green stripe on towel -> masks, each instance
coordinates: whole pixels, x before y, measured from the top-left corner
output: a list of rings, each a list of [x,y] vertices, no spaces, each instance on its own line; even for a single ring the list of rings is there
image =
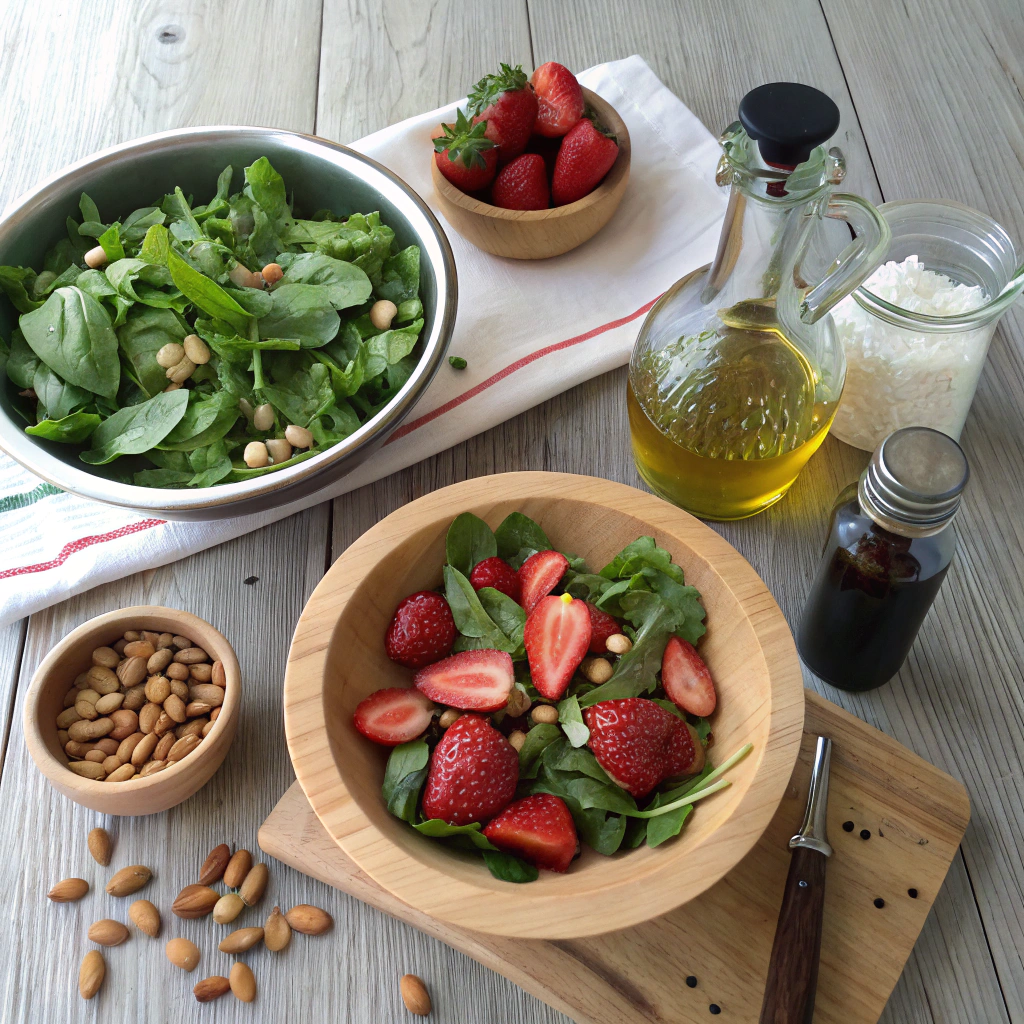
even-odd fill
[[[9,495],[0,499],[0,513],[2,513],[27,507],[44,498],[53,495],[63,493],[61,489],[48,483],[44,483],[28,492],[19,494]]]

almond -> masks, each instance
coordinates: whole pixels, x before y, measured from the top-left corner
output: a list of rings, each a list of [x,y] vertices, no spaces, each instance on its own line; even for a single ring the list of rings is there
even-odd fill
[[[172,733],[161,736],[153,752],[152,756],[154,760],[167,760],[169,752],[176,742],[176,737]]]
[[[194,734],[188,734],[176,740],[172,732],[171,738],[174,742],[166,758],[171,762],[180,761],[197,748],[201,741],[201,737]]]
[[[117,897],[122,897],[132,894],[146,885],[152,877],[152,871],[143,865],[132,865],[121,869],[113,875],[106,885],[106,892],[110,895]]]
[[[147,640],[130,641],[125,647],[123,653],[124,657],[129,658],[144,658],[147,660],[155,654],[155,646]]]
[[[129,930],[124,924],[112,919],[102,919],[93,923],[90,927],[87,934],[89,940],[108,947],[119,945],[129,938]]]
[[[54,885],[47,895],[51,901],[61,903],[74,902],[86,895],[90,887],[86,880],[79,878],[67,878]]]
[[[193,884],[184,887],[175,899],[172,905],[172,912],[177,916],[184,919],[192,919],[206,916],[210,913],[220,898],[219,894],[210,887],[198,884]]]
[[[227,993],[230,988],[229,979],[222,976],[211,976],[197,983],[193,990],[196,1000],[205,1003],[216,999]]]
[[[275,906],[265,923],[264,930],[264,943],[267,949],[274,952],[280,951],[287,947],[291,938],[291,929],[284,915],[281,914],[279,906]]]
[[[212,708],[222,705],[225,691],[211,683],[192,683],[189,688],[191,703],[199,702],[207,704]]]
[[[426,1016],[430,1014],[432,1006],[430,997],[424,982],[415,975],[408,974],[401,977],[400,982],[400,990],[403,1001],[407,1009],[415,1015]]]
[[[229,893],[220,897],[213,909],[212,914],[213,920],[219,924],[226,924],[232,922],[241,912],[245,906],[240,896],[235,893]]]
[[[100,781],[106,778],[106,774],[102,766],[94,761],[82,761],[72,762],[68,766],[71,771],[77,775],[96,781]]]
[[[128,781],[134,778],[136,774],[136,770],[134,766],[129,763],[120,766],[113,770],[107,775],[106,782],[115,783]]]
[[[222,843],[214,848],[208,855],[201,868],[199,876],[199,882],[204,885],[209,885],[221,878],[231,857],[229,845]]]
[[[139,778],[146,778],[163,770],[168,766],[169,762],[165,760],[150,760],[142,767],[139,773]]]
[[[173,662],[165,669],[164,674],[170,679],[176,679],[180,681],[188,680],[190,676],[189,667]]]
[[[165,947],[165,955],[172,964],[188,972],[192,971],[198,964],[201,958],[201,953],[198,947],[187,938],[175,938],[168,941]]]
[[[239,895],[246,905],[252,907],[262,898],[269,880],[269,871],[266,864],[261,863],[253,866],[249,871],[239,889]]]
[[[206,651],[198,647],[190,647],[178,651],[174,656],[174,661],[179,664],[192,665],[207,662],[209,657]]]
[[[222,662],[218,660],[213,663],[211,670],[211,682],[219,687],[224,688],[226,684],[226,673]]]
[[[130,760],[133,765],[137,768],[141,768],[151,757],[159,740],[155,733],[144,734],[133,749]]]
[[[264,929],[260,927],[248,927],[235,930],[221,941],[218,948],[221,952],[233,954],[247,951],[264,938]]]
[[[93,664],[110,669],[115,669],[120,660],[120,655],[110,647],[101,647],[94,650],[91,657]]]
[[[174,722],[179,724],[185,722],[186,718],[186,706],[180,697],[171,692],[164,701],[164,710]]]
[[[174,655],[169,649],[163,648],[156,651],[147,661],[147,672],[151,675],[156,675],[162,673],[172,661]]]
[[[241,1002],[252,1002],[256,996],[256,981],[251,969],[244,962],[235,962],[232,966],[229,973],[229,982],[231,991]]]
[[[190,678],[195,681],[201,683],[209,683],[212,679],[212,666],[206,662],[199,664],[190,665]]]
[[[159,911],[153,903],[144,899],[134,901],[128,911],[129,918],[141,931],[152,937],[158,937],[161,925]]]
[[[190,718],[210,714],[213,709],[213,706],[203,701],[190,701],[186,707],[186,716]]]
[[[319,935],[327,931],[333,924],[333,918],[326,911],[311,905],[301,904],[294,907],[285,914],[286,921],[292,929],[308,935]]]
[[[116,679],[127,690],[143,682],[147,677],[147,666],[148,658],[128,656],[118,666],[116,672]]]
[[[234,853],[225,869],[223,877],[224,884],[230,888],[239,888],[242,884],[250,870],[252,865],[252,857],[250,852],[240,848]]]
[[[99,951],[91,950],[84,957],[80,968],[79,979],[79,990],[82,997],[87,1000],[93,998],[101,986],[105,976],[105,962]]]

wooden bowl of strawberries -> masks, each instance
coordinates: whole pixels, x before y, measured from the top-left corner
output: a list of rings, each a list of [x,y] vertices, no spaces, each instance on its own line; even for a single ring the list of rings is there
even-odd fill
[[[551,61],[538,68],[529,80],[521,68],[502,64],[500,73],[483,77],[469,94],[468,110],[459,110],[454,124],[441,124],[431,168],[436,196],[446,220],[472,244],[495,255],[519,259],[542,259],[568,252],[594,236],[613,216],[628,183],[631,151],[628,129],[613,107],[596,94],[580,86],[571,70]]]

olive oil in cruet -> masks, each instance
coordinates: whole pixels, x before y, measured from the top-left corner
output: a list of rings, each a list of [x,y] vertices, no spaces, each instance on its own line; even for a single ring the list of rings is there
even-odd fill
[[[658,301],[643,326],[630,365],[627,400],[634,454],[639,473],[654,491],[695,514],[712,519],[742,518],[761,511],[783,496],[827,434],[841,393],[846,366],[827,311],[873,271],[884,256],[889,232],[877,211],[861,198],[831,192],[845,171],[841,153],[821,146],[838,128],[838,110],[829,98],[807,87],[783,83],[754,90],[740,104],[741,122],[725,132],[718,181],[733,188],[715,262],[683,278]],[[847,220],[859,235],[813,289],[804,280],[812,239],[824,216]]]

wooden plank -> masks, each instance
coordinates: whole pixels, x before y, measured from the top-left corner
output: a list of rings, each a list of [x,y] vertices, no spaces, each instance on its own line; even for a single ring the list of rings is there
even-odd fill
[[[260,844],[271,853],[460,948],[586,1024],[646,1024],[653,1021],[694,1022],[706,1020],[709,1002],[717,1002],[732,1021],[753,1022],[759,1015],[764,979],[789,862],[785,844],[802,819],[816,737],[821,732],[833,738],[828,831],[835,852],[829,861],[815,1021],[874,1024],[922,924],[966,824],[967,804],[963,787],[892,740],[811,692],[800,757],[786,794],[763,837],[742,864],[695,900],[638,927],[577,940],[548,941],[508,938],[477,933],[418,911],[370,878],[331,839],[296,785],[284,796],[260,831]],[[840,826],[847,818],[872,831],[870,843]],[[690,992],[679,983],[687,973],[698,977],[698,988]],[[919,891],[916,900],[907,894],[910,885]],[[886,900],[880,909],[872,902],[880,895]]]
[[[0,770],[2,770],[3,754],[6,749],[11,729],[21,727],[12,721],[18,674],[28,624],[26,619],[0,630],[0,690]]]
[[[1024,1019],[1024,783],[1018,769],[1024,750],[1024,641],[1019,612],[1024,599],[1024,557],[1020,511],[1024,498],[1024,448],[1018,412],[1024,402],[1024,313],[1018,304],[1000,323],[962,440],[973,475],[956,529],[961,552],[898,684],[858,703],[888,717],[893,734],[966,781],[975,810],[964,844],[964,856],[1011,1019]],[[1015,0],[988,0],[965,7],[945,0],[924,3],[875,0],[856,8],[827,0],[823,4],[847,76],[886,199],[941,196],[981,209],[1002,222],[1019,247],[1024,241],[1024,195],[1017,186],[1024,141],[1024,62],[1024,19]],[[868,42],[864,24],[886,26]]]

